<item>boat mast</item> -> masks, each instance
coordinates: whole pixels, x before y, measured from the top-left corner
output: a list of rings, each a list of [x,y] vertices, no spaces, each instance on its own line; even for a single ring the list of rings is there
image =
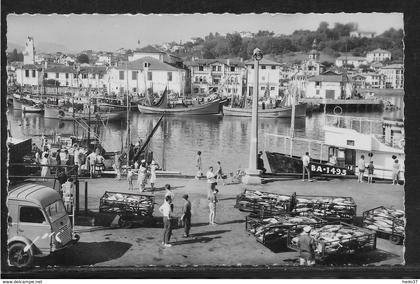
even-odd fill
[[[126,83],[127,99],[126,97],[127,103],[127,172],[129,168],[129,151],[131,146],[131,142],[130,123],[130,116],[129,118],[130,112],[129,98],[128,81],[128,60],[126,63],[126,70],[127,74],[126,79]]]
[[[289,153],[291,157],[293,153],[293,140],[294,136],[295,116],[295,94],[296,88],[295,83],[293,83],[291,92],[292,110],[291,118],[290,137],[290,151]]]

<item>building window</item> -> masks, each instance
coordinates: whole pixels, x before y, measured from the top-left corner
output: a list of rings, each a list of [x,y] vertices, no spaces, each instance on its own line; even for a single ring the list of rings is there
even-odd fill
[[[195,82],[198,83],[199,81],[199,77],[197,75],[195,78]]]
[[[228,88],[228,93],[231,93],[231,88]]]
[[[152,81],[153,77],[152,79],[152,72],[148,72],[147,75],[149,81]]]
[[[88,74],[82,74],[82,79],[87,79],[88,78]]]
[[[264,91],[265,90],[265,86],[261,86],[261,91]]]
[[[35,78],[36,76],[36,71],[34,70],[32,70],[32,77]]]
[[[168,81],[172,81],[172,72],[168,72],[167,75],[167,79]]]
[[[65,73],[65,78],[68,79],[69,78],[69,74],[67,73]]]
[[[355,145],[355,141],[353,140],[347,140],[347,146],[354,146]]]
[[[199,91],[199,89],[197,88],[195,88],[193,89],[194,93],[198,93]]]
[[[212,66],[212,71],[216,71],[216,66]]]
[[[235,72],[235,67],[230,67],[230,71],[233,72]]]
[[[201,76],[199,78],[199,82],[202,82],[203,80]]]
[[[66,86],[70,85],[69,84],[66,80]]]
[[[266,69],[266,67],[267,66],[263,65],[262,64],[261,69]]]
[[[317,87],[321,87],[321,83],[322,82],[318,81],[316,82],[315,83],[316,88]]]
[[[29,70],[25,70],[25,77],[29,77]]]
[[[124,71],[119,71],[119,80],[124,80]]]
[[[99,74],[99,79],[103,79],[103,74]]]
[[[254,69],[254,65],[251,65],[251,69]]]
[[[271,66],[271,69],[274,70],[276,69],[276,66]]]
[[[137,80],[137,71],[132,71],[132,80]]]
[[[58,80],[59,77],[59,73],[56,73],[55,76]]]
[[[220,72],[221,70],[221,66],[217,66],[217,71]]]
[[[319,95],[320,94],[320,90],[318,90],[320,89],[316,90],[316,95]]]
[[[201,64],[199,67],[199,71],[203,71],[203,66]]]
[[[48,78],[48,73],[44,73],[44,78]]]
[[[135,93],[137,92],[137,88],[133,87],[135,88],[132,89],[134,94]]]
[[[205,92],[205,89],[204,88],[200,88],[200,92],[203,93]]]
[[[270,90],[273,91],[275,90],[275,87],[270,87]]]
[[[206,77],[203,77],[203,83],[207,83],[207,81]]]

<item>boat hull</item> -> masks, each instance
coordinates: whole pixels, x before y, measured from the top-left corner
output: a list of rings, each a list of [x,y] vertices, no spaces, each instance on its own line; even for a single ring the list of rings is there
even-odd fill
[[[44,109],[42,108],[31,106],[22,105],[22,112],[25,113],[44,113]]]
[[[46,106],[45,108],[44,117],[47,118],[54,119],[58,119],[68,121],[75,119],[89,120],[89,117],[91,120],[95,120],[98,118],[97,114],[91,113],[90,115],[85,113],[76,113],[73,118],[73,114],[53,106]],[[119,119],[126,114],[126,111],[113,111],[111,112],[107,112],[99,113],[99,118],[102,120],[117,120]]]
[[[269,109],[264,110],[260,109],[258,111],[258,117],[263,118],[290,118],[292,115],[292,107],[279,107],[281,108]],[[250,109],[235,108],[223,106],[223,114],[227,116],[231,116],[250,117],[252,116],[252,110]],[[298,104],[295,108],[295,117],[306,117],[306,104]]]
[[[219,114],[219,108],[220,102],[221,101],[217,100],[210,103],[205,104],[201,105],[184,108],[161,108],[153,107],[138,105],[139,111],[144,114],[155,114],[178,115],[204,115]]]

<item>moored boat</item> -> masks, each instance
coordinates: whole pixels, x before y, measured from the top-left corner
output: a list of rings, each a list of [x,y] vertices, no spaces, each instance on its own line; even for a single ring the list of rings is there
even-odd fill
[[[290,118],[292,115],[292,107],[277,107],[279,108],[267,109],[258,109],[258,117],[263,118]],[[223,114],[227,116],[231,116],[250,117],[252,116],[252,108],[235,108],[228,106],[223,106]],[[297,104],[295,110],[295,117],[304,117],[306,114],[306,104]]]
[[[107,121],[106,120],[110,121],[119,119],[126,114],[126,110],[118,111],[110,111],[106,112],[102,111],[89,113],[85,111],[81,111],[77,112],[77,111],[73,114],[71,108],[67,109],[51,105],[45,105],[44,112],[44,117],[47,118],[65,120],[71,120],[75,119],[90,120],[88,119],[94,120],[98,119]]]

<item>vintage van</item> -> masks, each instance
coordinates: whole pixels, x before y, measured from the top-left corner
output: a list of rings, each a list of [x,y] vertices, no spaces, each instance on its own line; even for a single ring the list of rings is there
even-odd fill
[[[9,265],[17,267],[22,267],[29,266],[33,263],[34,257],[39,257],[46,256],[54,252],[68,247],[74,244],[79,240],[79,236],[73,233],[71,222],[59,193],[53,189],[42,185],[31,183],[26,183],[10,191],[8,195],[7,204],[9,213],[8,218],[8,233]]]

